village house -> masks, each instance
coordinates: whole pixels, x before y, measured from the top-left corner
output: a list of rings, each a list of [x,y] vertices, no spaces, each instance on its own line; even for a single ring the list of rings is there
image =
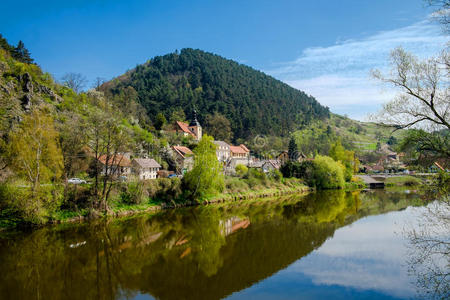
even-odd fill
[[[131,174],[131,162],[128,156],[123,154],[116,155],[112,155],[107,160],[107,155],[100,156],[98,160],[102,167],[101,174],[104,175],[108,174],[114,176],[127,176]]]
[[[242,144],[238,146],[230,146],[230,157],[233,158],[242,158],[246,159],[249,157],[250,151],[245,145]]]
[[[188,148],[184,146],[173,146],[172,148],[174,153],[174,157],[178,166],[179,166],[179,170],[177,170],[178,173],[183,174],[189,171],[193,168],[194,161],[193,152]]]
[[[267,173],[274,170],[279,170],[281,166],[281,162],[278,160],[267,160],[265,161],[264,161],[261,168],[262,168],[263,172]]]
[[[193,121],[189,124],[183,122],[177,121],[174,123],[175,127],[174,131],[177,133],[182,134],[185,136],[192,136],[194,140],[199,141],[201,140],[202,136],[202,128],[200,124],[197,119],[197,115],[195,111],[194,112],[194,117]]]
[[[229,170],[233,170],[235,169],[237,165],[241,164],[248,167],[251,162],[250,155],[250,151],[245,145],[241,144],[240,146],[236,146],[230,145],[230,154],[229,159],[225,162],[224,167]]]
[[[161,165],[153,159],[145,158],[137,158],[132,160],[131,164],[133,173],[138,176],[140,180],[155,179],[157,178],[157,172],[161,169]]]
[[[230,149],[230,145],[227,143],[223,141],[214,141],[214,143],[217,147],[216,152],[217,158],[220,162],[224,162],[228,160],[230,158],[231,154]]]

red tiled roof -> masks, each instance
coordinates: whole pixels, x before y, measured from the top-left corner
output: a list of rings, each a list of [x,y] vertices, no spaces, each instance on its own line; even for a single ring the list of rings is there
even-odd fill
[[[188,148],[184,146],[173,146],[173,149],[184,158],[185,155],[193,154],[193,152]]]
[[[250,152],[250,150],[243,144],[241,144],[240,147],[244,149],[246,152]]]
[[[246,146],[242,144],[239,146],[234,146],[230,145],[230,150],[232,153],[239,154],[245,154],[249,152],[249,151]]]
[[[110,157],[108,161],[108,165],[117,165],[123,167],[127,167],[131,166],[131,162],[129,159],[122,155],[116,155],[113,160],[113,157]],[[99,161],[104,165],[106,165],[107,157],[107,155],[103,155],[99,157]]]
[[[196,135],[189,129],[189,125],[186,123],[178,121],[176,121],[176,123],[181,130],[186,133],[188,133],[194,137],[196,137]]]

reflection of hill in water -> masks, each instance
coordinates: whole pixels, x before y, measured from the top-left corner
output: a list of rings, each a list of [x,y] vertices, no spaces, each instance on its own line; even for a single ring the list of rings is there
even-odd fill
[[[319,247],[327,238],[332,237],[336,229],[365,215],[404,208],[410,201],[404,197],[416,198],[418,196],[403,194],[368,194],[362,195],[334,191],[308,195],[303,198],[202,207],[168,211],[152,217],[141,217],[104,224],[87,225],[68,229],[48,228],[16,236],[12,239],[0,239],[0,299],[32,299],[36,298],[55,299],[118,298],[122,296],[133,296],[135,292],[147,293],[161,299],[218,299],[248,287],[270,276]],[[228,230],[224,230],[224,224],[228,222]]]

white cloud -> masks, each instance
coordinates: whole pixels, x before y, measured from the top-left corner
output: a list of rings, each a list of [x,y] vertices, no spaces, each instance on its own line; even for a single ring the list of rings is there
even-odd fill
[[[422,58],[436,55],[444,46],[449,39],[443,35],[439,25],[426,21],[422,21],[415,24],[395,30],[384,31],[362,39],[341,41],[337,44],[327,47],[306,48],[300,57],[294,61],[280,64],[278,67],[267,72],[292,86],[316,97],[321,103],[330,107],[332,111],[342,114],[347,113],[351,117],[362,119],[364,115],[377,110],[384,101],[391,99],[396,91],[390,90],[382,90],[381,86],[370,77],[370,70],[376,68],[384,70],[388,69],[388,63],[390,51],[400,46]]]

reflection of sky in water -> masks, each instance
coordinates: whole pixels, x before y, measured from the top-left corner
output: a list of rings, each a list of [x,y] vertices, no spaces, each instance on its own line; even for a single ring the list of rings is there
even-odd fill
[[[332,238],[327,241],[317,250],[269,278],[245,290],[231,295],[230,299],[238,298],[253,299],[350,299],[355,298],[362,299],[387,299],[410,298],[415,296],[415,288],[407,274],[406,257],[406,243],[401,234],[406,224],[411,224],[419,215],[420,208],[409,208],[400,212],[393,212],[383,215],[367,217],[356,222],[349,226],[337,230]]]

